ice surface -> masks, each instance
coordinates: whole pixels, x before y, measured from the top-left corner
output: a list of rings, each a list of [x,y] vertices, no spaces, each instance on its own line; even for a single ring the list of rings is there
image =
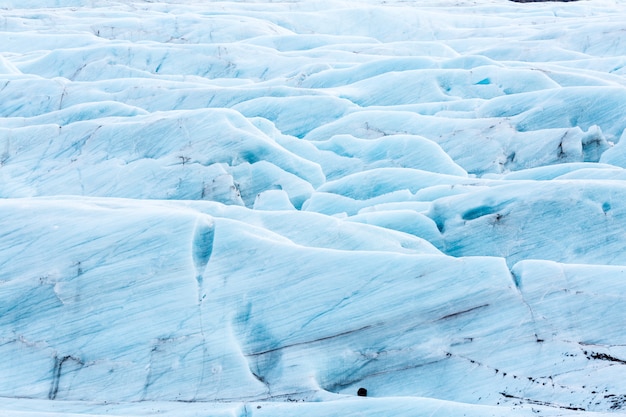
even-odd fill
[[[504,0],[350,0],[272,1],[0,0],[0,355],[0,415],[32,417],[79,415],[256,416],[531,416],[618,415],[626,406],[624,310],[626,261],[626,2],[614,0],[521,4]],[[355,396],[362,386],[370,398]]]

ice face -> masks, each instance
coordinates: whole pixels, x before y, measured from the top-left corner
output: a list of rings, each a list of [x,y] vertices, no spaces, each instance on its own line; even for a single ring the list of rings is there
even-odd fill
[[[620,1],[519,4],[497,0],[222,2],[71,0],[0,1],[0,354],[0,415],[40,416],[76,414],[123,415],[309,416],[354,415],[574,415],[618,412],[626,403],[622,368],[626,362],[622,312],[626,207],[624,4]]]

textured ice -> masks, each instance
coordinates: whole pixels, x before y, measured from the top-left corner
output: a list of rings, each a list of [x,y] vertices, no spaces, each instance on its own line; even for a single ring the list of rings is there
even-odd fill
[[[227,1],[0,0],[0,357],[0,415],[32,417],[79,415],[254,416],[546,416],[619,415],[626,406],[624,310],[626,261],[626,12],[624,0],[518,3],[502,0],[395,0]],[[359,388],[367,388],[369,398],[356,397]]]

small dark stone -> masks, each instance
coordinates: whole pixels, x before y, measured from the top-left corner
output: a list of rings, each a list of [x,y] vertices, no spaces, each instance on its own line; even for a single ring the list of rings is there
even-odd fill
[[[363,388],[359,388],[357,392],[358,397],[359,396],[366,397],[367,395],[367,389]]]

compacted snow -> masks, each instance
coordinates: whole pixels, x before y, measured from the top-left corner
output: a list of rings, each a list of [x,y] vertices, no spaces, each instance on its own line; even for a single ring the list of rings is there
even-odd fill
[[[533,416],[616,415],[626,411],[626,5],[623,0],[598,0],[523,4],[502,0],[394,0],[218,1],[0,0],[0,395],[0,416],[38,417],[61,416]],[[357,397],[358,388],[367,388],[368,398]]]

